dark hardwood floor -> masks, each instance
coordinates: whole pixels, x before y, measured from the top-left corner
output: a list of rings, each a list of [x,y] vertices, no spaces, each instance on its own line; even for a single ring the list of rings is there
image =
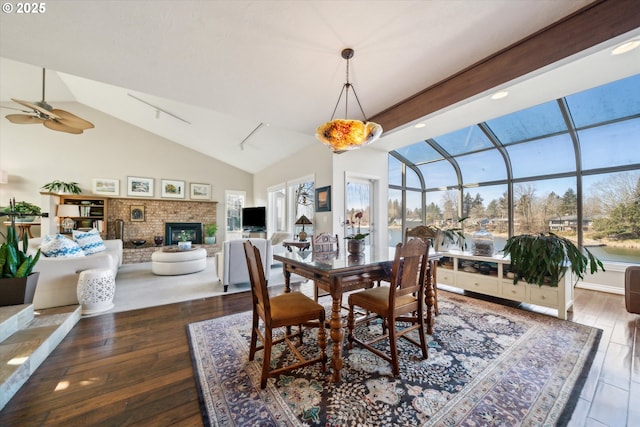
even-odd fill
[[[200,426],[202,422],[185,326],[189,323],[248,310],[251,306],[250,295],[246,292],[133,311],[83,318],[0,413],[0,426],[79,426],[100,425],[117,426],[138,425],[161,426],[171,425]],[[571,423],[576,426],[630,426],[640,419],[640,352],[633,342],[640,340],[639,316],[629,314],[624,310],[624,296],[576,289],[573,321],[604,329],[600,348]],[[303,285],[303,292],[311,293],[310,285]]]

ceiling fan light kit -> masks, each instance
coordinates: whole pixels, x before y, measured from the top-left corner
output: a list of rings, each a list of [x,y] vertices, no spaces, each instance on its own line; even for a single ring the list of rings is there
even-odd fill
[[[64,110],[55,109],[45,101],[45,83],[46,71],[43,67],[42,84],[42,101],[31,103],[31,102],[10,98],[15,102],[29,109],[30,110],[18,110],[27,114],[10,114],[5,117],[12,123],[17,124],[42,124],[49,129],[74,134],[82,134],[85,129],[95,128],[92,123]]]
[[[354,55],[354,49],[346,48],[341,53],[342,58],[347,61],[346,70],[346,81],[341,91],[330,121],[318,126],[315,133],[318,140],[330,147],[334,153],[340,153],[362,147],[371,143],[378,139],[383,131],[382,126],[373,122],[368,122],[353,85],[349,81],[349,61]],[[348,104],[349,90],[352,91],[364,119],[364,121],[347,119],[348,113]],[[335,114],[344,93],[345,95],[345,119],[334,119]]]

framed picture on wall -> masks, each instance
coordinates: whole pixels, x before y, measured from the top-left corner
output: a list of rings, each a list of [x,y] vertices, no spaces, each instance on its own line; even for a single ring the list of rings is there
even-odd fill
[[[205,200],[209,200],[211,197],[211,184],[191,183],[190,186],[190,198],[192,199]]]
[[[186,181],[177,180],[161,179],[161,197],[166,198],[174,198],[185,199]]]
[[[113,196],[119,196],[120,192],[119,187],[119,179],[114,179],[96,178],[92,180],[92,190],[93,194]]]
[[[315,191],[315,196],[316,203],[315,208],[316,212],[331,212],[331,186],[327,186],[325,187],[317,188]]]
[[[140,197],[154,197],[154,178],[132,177],[128,177],[127,182],[127,196]]]
[[[133,222],[144,222],[145,220],[145,206],[143,205],[132,205],[130,208],[130,220]]]

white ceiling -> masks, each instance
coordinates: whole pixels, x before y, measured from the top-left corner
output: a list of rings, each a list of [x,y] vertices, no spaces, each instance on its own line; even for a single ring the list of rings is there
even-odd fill
[[[79,102],[249,172],[254,173],[316,142],[314,135],[315,127],[330,117],[345,79],[345,62],[339,55],[344,47],[355,48],[349,76],[369,117],[585,6],[592,0],[376,1],[59,1],[49,0],[44,14],[27,16],[10,13],[0,13],[0,102],[5,106],[14,105],[9,98],[37,101],[41,99],[41,67],[47,68],[47,101],[55,107],[56,102]],[[390,133],[374,145],[385,150],[414,142],[401,131]],[[190,122],[190,125],[133,99],[130,93]],[[261,123],[269,124],[256,132],[241,148],[240,143]],[[349,111],[357,112],[352,98]],[[500,108],[513,108],[507,101]],[[539,88],[533,85],[533,93],[540,94]],[[12,125],[2,119],[1,126]],[[490,114],[485,107],[478,110]]]

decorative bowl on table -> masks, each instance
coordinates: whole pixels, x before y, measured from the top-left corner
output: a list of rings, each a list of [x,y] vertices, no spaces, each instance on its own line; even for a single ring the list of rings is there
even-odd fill
[[[139,247],[144,245],[146,242],[146,240],[142,239],[134,239],[130,241],[135,247]]]

